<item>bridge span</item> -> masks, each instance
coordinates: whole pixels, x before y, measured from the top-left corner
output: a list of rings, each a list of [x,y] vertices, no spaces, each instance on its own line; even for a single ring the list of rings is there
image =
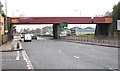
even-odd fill
[[[105,24],[106,23],[111,24],[112,22],[112,18],[108,17],[94,17],[93,19],[90,17],[13,17],[9,18],[11,19],[11,24],[57,24],[61,22],[66,22],[70,24],[102,24],[100,23]]]
[[[108,35],[110,28],[110,26],[113,22],[111,17],[92,17],[94,18],[88,17],[10,17],[10,25],[17,24],[53,24],[53,29],[54,39],[59,39],[60,37],[60,23],[63,22],[67,22],[69,24],[98,24],[96,26],[95,35]]]

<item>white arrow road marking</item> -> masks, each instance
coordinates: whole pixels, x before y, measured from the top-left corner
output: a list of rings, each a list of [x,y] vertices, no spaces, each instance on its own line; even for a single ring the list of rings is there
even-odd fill
[[[81,57],[75,56],[74,57],[78,59]]]

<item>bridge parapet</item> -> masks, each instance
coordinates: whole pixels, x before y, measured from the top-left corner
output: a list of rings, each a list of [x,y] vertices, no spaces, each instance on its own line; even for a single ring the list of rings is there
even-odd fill
[[[98,23],[102,24],[100,23],[107,23],[112,24],[113,22],[111,17],[94,17],[93,22],[94,23],[98,24]]]
[[[91,17],[21,17],[23,18],[18,17],[14,17],[12,18],[11,16],[10,20],[11,24],[56,24],[62,22],[66,22],[70,24],[101,24],[102,22],[102,24],[106,23],[111,24],[112,22],[112,18],[108,17],[94,17],[92,20]]]

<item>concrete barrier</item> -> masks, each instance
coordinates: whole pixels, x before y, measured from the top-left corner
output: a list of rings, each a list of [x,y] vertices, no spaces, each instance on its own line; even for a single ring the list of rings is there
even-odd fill
[[[3,38],[3,43],[5,43],[9,40],[8,39],[7,35],[4,35]]]
[[[0,36],[0,47],[2,44],[2,36]]]
[[[0,46],[3,45],[3,44],[8,42],[8,35],[3,35],[1,36],[0,37]]]
[[[65,40],[74,40],[86,42],[98,43],[102,44],[106,44],[114,46],[118,46],[118,40],[112,38],[106,39],[100,38],[98,39],[94,38],[82,37],[84,38],[73,36],[69,36],[65,38],[67,39]],[[120,42],[120,41],[119,40],[119,42]]]

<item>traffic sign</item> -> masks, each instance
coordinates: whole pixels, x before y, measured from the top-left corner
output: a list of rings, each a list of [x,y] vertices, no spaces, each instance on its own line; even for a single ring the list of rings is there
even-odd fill
[[[68,30],[67,29],[68,23],[66,22],[61,22],[60,25],[60,31]]]
[[[120,20],[117,20],[117,30],[120,31]]]
[[[61,26],[67,27],[68,25],[68,23],[66,22],[61,22],[60,25]]]

